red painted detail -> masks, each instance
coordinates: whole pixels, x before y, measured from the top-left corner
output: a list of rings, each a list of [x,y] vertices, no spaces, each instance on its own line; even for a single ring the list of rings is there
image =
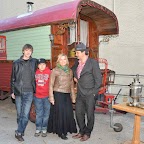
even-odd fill
[[[101,77],[103,77],[102,82],[102,87],[100,89],[98,94],[104,94],[106,92],[107,88],[107,83],[108,69],[108,64],[107,60],[102,58],[99,58],[97,59],[99,63],[104,64],[103,76]]]
[[[12,67],[12,63],[8,63],[2,62],[4,63],[0,63],[0,70],[1,68],[0,73],[0,90],[5,91],[10,91],[10,80]]]
[[[115,97],[114,95],[107,93],[105,93],[104,96],[105,101],[107,104],[111,104],[113,100]]]
[[[101,95],[99,94],[103,94],[104,96],[104,100],[102,101],[97,101],[97,102],[99,106],[100,107],[96,107],[95,111],[98,112],[107,113],[109,110],[108,105],[109,107],[109,103],[110,105],[115,97],[114,95],[107,93],[106,92],[108,87],[107,83],[108,69],[108,64],[107,60],[102,58],[99,58],[97,59],[100,64],[104,64],[104,68],[102,76],[103,77],[102,82],[102,87],[100,89],[98,94]]]

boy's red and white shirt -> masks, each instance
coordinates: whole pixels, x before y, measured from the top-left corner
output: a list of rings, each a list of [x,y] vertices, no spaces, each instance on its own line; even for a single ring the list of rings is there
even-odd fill
[[[35,75],[36,85],[36,91],[35,96],[38,98],[43,98],[48,97],[49,93],[49,81],[51,70],[47,67],[44,69],[46,70],[40,71],[38,68]]]

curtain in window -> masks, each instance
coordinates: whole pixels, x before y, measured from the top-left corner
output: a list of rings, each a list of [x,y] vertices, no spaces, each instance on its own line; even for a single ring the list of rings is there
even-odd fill
[[[88,37],[88,22],[83,20],[80,20],[80,41],[84,43],[86,46],[88,42],[87,43]]]
[[[74,41],[75,43],[75,37],[76,33],[75,35],[76,29],[75,25],[73,26],[71,26],[70,29],[70,43],[71,45]]]

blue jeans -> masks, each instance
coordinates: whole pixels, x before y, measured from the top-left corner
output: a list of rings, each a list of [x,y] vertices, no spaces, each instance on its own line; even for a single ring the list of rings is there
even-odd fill
[[[50,103],[48,99],[48,97],[44,98],[40,98],[34,97],[34,100],[36,112],[36,130],[43,131],[47,130],[45,131],[47,131],[48,122],[50,111]]]
[[[23,92],[21,96],[16,96],[15,101],[17,113],[17,121],[18,127],[17,132],[20,134],[24,134],[25,129],[28,123],[30,110],[33,99],[33,92]]]

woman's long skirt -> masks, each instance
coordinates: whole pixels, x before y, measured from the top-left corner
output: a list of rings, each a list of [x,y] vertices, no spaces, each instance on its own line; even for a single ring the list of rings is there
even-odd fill
[[[60,137],[63,133],[65,136],[68,132],[72,133],[76,133],[77,132],[76,123],[74,117],[73,111],[71,98],[69,93],[54,92],[55,105],[51,105],[50,114],[48,124],[48,132],[53,133],[55,133],[59,135]]]

